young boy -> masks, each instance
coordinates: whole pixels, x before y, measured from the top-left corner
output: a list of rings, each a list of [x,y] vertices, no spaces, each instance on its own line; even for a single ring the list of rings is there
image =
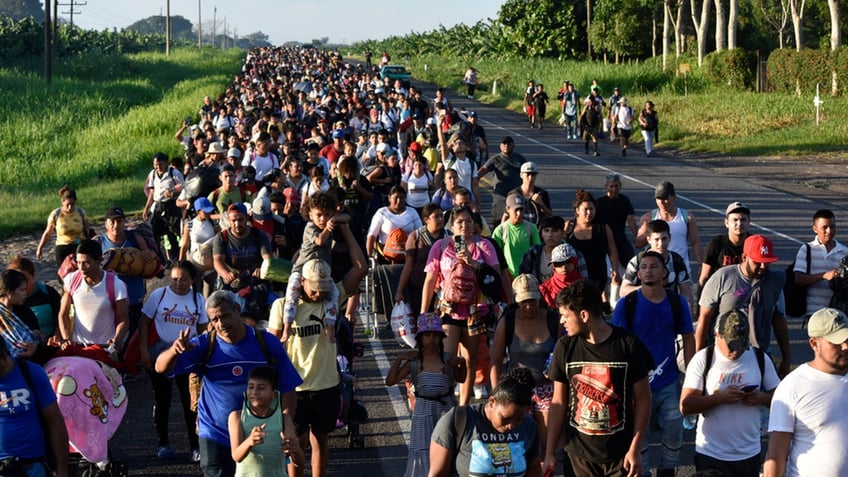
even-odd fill
[[[232,458],[236,463],[236,475],[289,475],[285,466],[303,467],[305,459],[297,438],[292,418],[282,410],[278,388],[279,375],[272,366],[259,366],[250,371],[242,409],[233,411],[229,414],[228,423]]]
[[[346,215],[336,215],[337,207],[337,201],[333,195],[322,192],[318,192],[308,198],[305,207],[308,213],[309,221],[304,230],[300,253],[293,265],[287,286],[283,311],[283,320],[284,324],[281,341],[287,341],[291,325],[294,321],[297,303],[301,296],[302,288],[301,282],[303,264],[312,259],[320,259],[331,265],[331,252],[334,226],[338,223],[348,222],[351,218]],[[327,310],[325,326],[325,332],[330,342],[335,342],[334,330],[336,317],[338,313],[338,291],[335,287],[323,301]]]
[[[568,243],[558,245],[554,248],[551,254],[551,259],[549,263],[553,270],[554,274],[540,285],[540,292],[547,306],[553,309],[557,308],[555,301],[558,293],[575,282],[584,279],[581,273],[578,269],[578,258],[576,250]]]
[[[535,225],[524,219],[523,212],[525,205],[525,199],[521,194],[511,193],[506,199],[506,208],[508,217],[507,221],[498,225],[492,233],[492,238],[504,253],[509,271],[512,276],[517,276],[519,272],[519,266],[524,255],[532,246],[541,243],[538,230]]]

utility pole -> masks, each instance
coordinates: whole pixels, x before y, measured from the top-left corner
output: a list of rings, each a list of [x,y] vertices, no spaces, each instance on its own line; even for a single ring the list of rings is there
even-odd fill
[[[83,2],[76,0],[70,0],[70,3],[58,3],[62,6],[66,6],[70,7],[68,11],[64,11],[61,13],[70,15],[70,25],[72,29],[74,24],[73,18],[74,20],[74,15],[79,15],[83,13],[80,11],[76,11],[75,8],[77,6],[86,6],[88,2]]]
[[[58,0],[53,0],[52,28],[51,29],[51,52],[55,57],[55,51],[57,35],[58,17]]]
[[[198,48],[202,50],[202,34],[201,11],[201,0],[198,0],[198,22],[197,26],[198,34]]]
[[[52,57],[51,34],[50,36],[51,28],[51,8],[49,2],[45,2],[44,33],[44,78],[46,83],[50,84],[52,80]]]
[[[170,50],[172,38],[171,37],[171,28],[170,5],[170,0],[166,0],[165,21],[165,30],[166,52],[166,56],[170,56]]]
[[[227,49],[227,38],[228,32],[227,21],[227,17],[225,17],[224,20],[224,31],[222,41],[222,49]]]
[[[217,25],[216,21],[217,13],[217,9],[216,5],[213,9],[213,16],[212,33],[211,44],[213,48],[216,46],[216,35]]]

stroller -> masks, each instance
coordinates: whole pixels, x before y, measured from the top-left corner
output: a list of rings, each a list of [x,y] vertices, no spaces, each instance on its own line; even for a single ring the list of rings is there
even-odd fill
[[[349,448],[365,448],[364,439],[360,432],[360,424],[367,421],[368,413],[363,403],[355,398],[355,390],[356,378],[352,368],[353,361],[364,354],[362,344],[356,342],[353,337],[353,331],[347,319],[338,319],[336,324],[337,364],[340,376],[340,401],[339,416],[337,422],[337,428],[346,427],[349,444]]]
[[[46,363],[45,368],[57,397],[57,404],[64,417],[70,442],[69,475],[87,477],[124,477],[129,474],[126,464],[114,458],[109,452],[108,443],[122,421],[127,409],[127,393],[117,369],[112,366],[106,352],[98,346],[92,346],[66,354],[61,353]]]
[[[394,298],[403,268],[403,264],[379,264],[375,259],[371,257],[368,275],[364,278],[365,286],[363,301],[363,312],[366,316],[363,324],[366,329],[366,333],[376,333],[378,328],[378,315],[385,315],[387,323],[391,314],[394,303]]]

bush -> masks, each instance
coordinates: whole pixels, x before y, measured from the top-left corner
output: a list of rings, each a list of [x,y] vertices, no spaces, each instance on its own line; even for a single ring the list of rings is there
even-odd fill
[[[802,94],[815,94],[817,85],[821,85],[822,90],[825,94],[831,89],[833,71],[846,71],[842,69],[838,69],[839,65],[845,65],[848,60],[848,53],[838,51],[817,50],[805,49],[797,51],[783,49],[773,52],[769,58],[767,67],[769,83],[774,91]]]
[[[710,53],[705,59],[704,68],[704,74],[707,80],[713,84],[730,86],[736,89],[753,90],[756,83],[756,54],[736,47],[736,49]]]

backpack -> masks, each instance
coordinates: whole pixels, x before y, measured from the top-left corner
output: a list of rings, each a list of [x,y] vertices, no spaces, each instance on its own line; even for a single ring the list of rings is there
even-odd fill
[[[216,188],[212,193],[212,201],[213,206],[217,204],[218,198],[220,194],[220,188]],[[245,204],[246,198],[246,192],[242,184],[236,187],[239,190],[241,198],[241,202]]]
[[[208,347],[203,359],[199,364],[197,372],[190,373],[189,378],[190,408],[194,411],[198,410],[198,405],[202,383],[202,379],[203,373],[206,369],[213,353],[216,340],[216,332],[214,328],[207,332],[209,336]],[[257,330],[254,328],[256,338],[259,346],[262,351],[267,363],[272,367],[276,367],[276,361],[268,350],[265,341],[264,330]]]
[[[201,197],[205,197],[209,195],[221,185],[219,178],[219,169],[215,166],[198,166],[191,170],[185,179],[184,184],[185,193],[191,204],[195,199]]]
[[[635,315],[637,302],[637,292],[632,292],[624,297],[625,311],[625,316],[628,330],[632,332]],[[676,327],[675,331],[679,333],[679,327],[678,325],[682,317],[682,311],[683,303],[682,296],[676,293],[671,292],[667,292],[674,322]]]
[[[118,318],[115,287],[115,281],[117,277],[115,273],[109,270],[103,270],[106,289],[108,298],[114,314],[114,318],[117,322]],[[68,293],[73,301],[73,294],[83,282],[84,278],[83,274],[80,270],[73,278],[69,286]]]
[[[61,207],[60,207],[55,210],[53,223],[54,227],[57,225],[58,221],[61,211]],[[81,218],[83,223],[86,223],[86,217],[84,212],[80,207],[76,207],[76,210],[78,214],[79,214]]]
[[[587,126],[592,127],[599,125],[602,119],[601,114],[596,105],[592,104],[587,110],[585,117],[585,122]]]
[[[706,394],[706,388],[707,374],[711,367],[715,350],[715,345],[706,347],[706,359],[703,373],[701,390]],[[754,351],[761,376],[760,383],[760,389],[762,389],[765,365],[765,354],[760,348],[752,347]]]
[[[382,246],[380,251],[384,258],[395,264],[402,263],[405,259],[405,252],[407,237],[407,233],[401,228],[395,228],[387,235],[386,243]]]
[[[448,273],[446,279],[441,283],[443,294],[442,299],[448,303],[468,305],[474,304],[477,298],[478,290],[477,271],[472,267],[461,260],[456,259]],[[442,256],[447,247],[449,239],[442,239]]]
[[[807,286],[798,286],[795,281],[795,273],[794,268],[797,260],[793,260],[785,270],[786,277],[783,290],[785,302],[785,311],[788,316],[798,317],[806,314],[807,306]],[[806,251],[806,272],[809,276],[811,269],[811,248],[809,244],[805,243]]]

